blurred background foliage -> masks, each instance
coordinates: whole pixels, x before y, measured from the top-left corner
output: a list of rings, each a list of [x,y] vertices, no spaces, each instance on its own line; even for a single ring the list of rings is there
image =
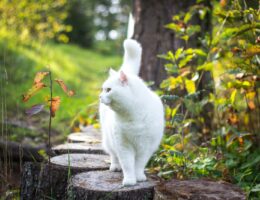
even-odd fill
[[[158,172],[160,177],[167,178],[174,177],[178,178],[205,177],[224,180],[235,183],[245,190],[249,199],[260,199],[260,152],[259,148],[260,140],[260,105],[259,101],[260,83],[260,48],[259,44],[260,18],[259,6],[258,2],[249,1],[226,1],[215,2],[212,11],[210,8],[196,5],[189,8],[189,12],[173,16],[173,22],[165,26],[184,40],[187,46],[192,40],[192,36],[201,30],[199,26],[190,23],[194,15],[199,15],[202,21],[208,11],[213,17],[213,26],[212,35],[207,33],[204,37],[198,38],[201,48],[193,48],[183,47],[158,56],[168,61],[165,67],[169,76],[161,83],[161,95],[166,105],[166,134],[161,148],[154,157],[150,164],[152,172]],[[200,82],[204,73],[210,73],[214,81],[200,89]],[[210,116],[211,124],[209,131],[205,122],[209,119],[205,118],[204,112],[208,112],[209,105],[215,108]],[[207,88],[211,88],[214,83],[214,89],[209,93]]]
[[[114,0],[113,1],[103,0],[60,0],[34,1],[22,0],[16,1],[2,0],[0,4],[0,50],[1,102],[3,106],[1,110],[1,122],[2,132],[6,133],[8,139],[32,145],[39,145],[47,140],[45,132],[48,126],[47,113],[42,113],[37,117],[25,117],[24,110],[35,104],[41,103],[42,99],[47,98],[48,88],[43,89],[26,104],[21,103],[21,95],[27,91],[32,85],[35,74],[39,71],[51,70],[55,77],[63,79],[69,87],[76,91],[76,95],[72,99],[67,97],[62,97],[61,102],[61,108],[57,114],[54,121],[53,142],[56,143],[62,140],[72,130],[78,130],[79,119],[88,116],[89,104],[93,103],[96,108],[98,103],[97,98],[102,81],[106,78],[108,68],[112,67],[116,68],[120,65],[121,59],[121,44],[126,32],[128,17],[130,10],[130,2]],[[63,96],[61,90],[54,88],[55,94],[53,95]],[[39,128],[38,132],[33,134],[27,127]]]

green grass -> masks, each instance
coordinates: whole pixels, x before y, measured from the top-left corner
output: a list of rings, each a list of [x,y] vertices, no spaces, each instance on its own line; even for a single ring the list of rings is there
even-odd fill
[[[45,88],[34,96],[26,103],[21,102],[21,95],[27,91],[31,86],[36,72],[48,70],[47,66],[49,66],[53,74],[53,78],[58,78],[64,80],[68,87],[76,92],[76,96],[70,97],[66,96],[58,86],[54,85],[54,96],[61,96],[61,105],[53,121],[53,127],[65,135],[71,131],[69,127],[74,117],[81,112],[84,113],[89,104],[98,101],[98,95],[101,86],[107,75],[108,68],[112,67],[117,68],[121,62],[121,56],[113,54],[103,54],[99,50],[83,49],[74,45],[50,43],[42,44],[33,42],[29,45],[21,44],[13,38],[9,37],[0,40],[0,61],[2,86],[5,90],[7,110],[8,114],[12,116],[22,115],[25,121],[24,110],[35,104],[43,102],[44,97],[49,94],[49,89]],[[47,127],[47,121],[43,126]]]

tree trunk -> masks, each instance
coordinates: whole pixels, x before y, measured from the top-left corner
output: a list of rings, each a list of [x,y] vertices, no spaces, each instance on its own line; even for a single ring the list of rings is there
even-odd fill
[[[76,200],[80,199],[85,200],[97,200],[101,199],[108,200],[152,200],[153,198],[155,182],[151,181],[141,182],[134,186],[128,187],[122,187],[122,180],[123,178],[122,173],[118,172],[102,171],[96,171],[94,172],[90,172],[82,173],[78,174],[72,178],[72,181],[70,186],[71,190],[71,194],[70,198]]]
[[[166,76],[166,72],[164,68],[165,61],[157,57],[158,55],[167,53],[169,51],[176,50],[181,47],[185,47],[185,42],[176,37],[173,31],[165,28],[165,25],[172,22],[172,16],[177,14],[181,11],[186,12],[190,6],[196,4],[196,0],[160,0],[162,1],[154,0],[134,0],[133,9],[134,16],[135,22],[135,30],[133,38],[137,40],[142,44],[143,50],[141,69],[140,76],[146,81],[154,81],[157,88],[161,82]],[[199,43],[198,41],[198,37],[206,33],[211,31],[211,27],[210,22],[211,19],[209,15],[205,20],[201,21],[197,16],[192,21],[192,23],[197,24],[201,26],[201,33],[194,38],[189,41],[189,47],[198,47]],[[209,0],[205,4],[210,7]]]
[[[189,7],[196,4],[196,0],[134,0],[133,9],[135,25],[134,39],[138,40],[142,44],[143,50],[142,61],[140,75],[145,81],[154,81],[154,88],[158,88],[162,80],[166,78],[166,72],[164,66],[166,61],[156,56],[161,54],[165,54],[169,51],[176,51],[177,49],[182,47],[187,48],[191,47],[196,48],[202,46],[198,39],[198,38],[202,37],[207,33],[211,33],[211,14],[208,12],[204,20],[200,20],[199,16],[195,15],[191,20],[190,24],[195,24],[201,27],[200,33],[192,36],[189,40],[187,46],[185,46],[185,42],[177,37],[172,30],[167,29],[163,26],[172,22],[172,16],[178,14],[182,11],[184,13],[188,11]],[[200,97],[200,100],[207,96],[214,91],[214,84],[213,78],[210,72],[204,71],[201,75],[202,77],[198,86],[197,90],[202,90],[204,91]],[[203,127],[199,127],[200,132],[203,132],[205,136],[212,130],[212,123],[214,107],[211,103],[204,106],[202,116],[204,119],[204,123]],[[200,3],[210,8],[211,8],[210,0]],[[203,136],[203,140],[206,139],[208,138]]]

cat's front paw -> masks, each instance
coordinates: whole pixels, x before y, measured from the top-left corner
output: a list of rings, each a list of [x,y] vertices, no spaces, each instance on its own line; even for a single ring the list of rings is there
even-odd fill
[[[121,171],[121,166],[118,164],[111,164],[110,167],[110,171],[116,172]]]
[[[134,179],[124,178],[123,181],[123,186],[131,186],[136,185],[136,179]]]
[[[137,176],[137,181],[140,182],[146,181],[147,179],[146,175],[143,173],[138,175]]]

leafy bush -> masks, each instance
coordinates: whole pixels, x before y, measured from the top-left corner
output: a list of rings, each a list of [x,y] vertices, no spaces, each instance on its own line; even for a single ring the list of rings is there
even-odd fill
[[[245,2],[233,1],[229,3],[224,1],[214,3],[213,17],[214,27],[211,35],[206,34],[203,38],[199,38],[201,48],[180,48],[159,57],[168,61],[165,67],[169,75],[167,79],[162,82],[161,86],[163,98],[167,105],[166,110],[166,134],[161,148],[150,163],[152,171],[156,171],[163,177],[168,178],[174,176],[179,178],[204,176],[223,179],[237,184],[246,190],[249,198],[260,198],[260,174],[259,170],[260,162],[259,151],[260,131],[260,105],[259,101],[260,79],[260,60],[259,56],[260,52],[259,42],[260,14],[258,10],[248,6]],[[173,17],[173,22],[165,27],[174,31],[176,35],[184,40],[188,45],[193,35],[201,30],[198,26],[190,23],[194,15],[198,14],[203,21],[206,12],[211,12],[209,8],[198,4],[190,8],[189,12],[180,14]],[[212,130],[207,130],[205,124],[209,119],[205,118],[204,112],[209,106],[214,107],[214,113],[210,115],[212,123]],[[206,72],[214,77],[214,81],[200,88],[199,84]],[[213,84],[216,88],[209,92]]]
[[[2,31],[8,32],[10,31],[14,32],[19,36],[21,40],[28,40],[32,38],[35,38],[42,41],[47,39],[51,39],[55,38],[63,42],[68,42],[68,37],[64,33],[71,30],[71,26],[63,24],[67,16],[67,10],[66,6],[67,0],[42,0],[38,1],[18,0],[11,1],[7,0],[0,1],[0,7],[1,19],[0,23]]]

